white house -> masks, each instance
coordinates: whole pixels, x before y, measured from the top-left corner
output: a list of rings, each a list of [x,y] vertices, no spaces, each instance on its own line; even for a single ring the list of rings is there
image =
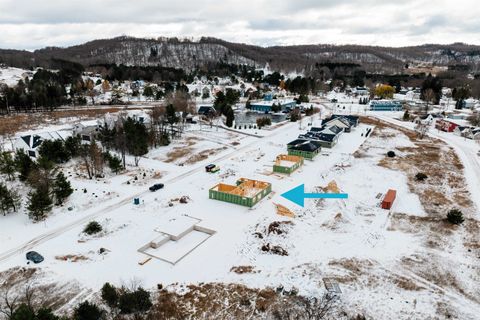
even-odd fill
[[[326,127],[336,126],[342,129],[344,130],[342,131],[348,132],[350,131],[351,127],[350,123],[346,119],[339,117],[328,121],[325,124]]]
[[[73,135],[76,136],[80,136],[83,143],[84,142],[90,142],[99,131],[101,127],[100,121],[96,120],[91,120],[89,121],[83,121],[78,123],[73,126],[72,131]]]
[[[52,132],[47,132],[31,134],[24,135],[16,138],[14,142],[13,141],[13,146],[14,150],[22,150],[31,157],[36,158],[39,156],[38,150],[43,141],[50,140],[64,140],[69,135],[64,132],[59,132],[56,131]]]

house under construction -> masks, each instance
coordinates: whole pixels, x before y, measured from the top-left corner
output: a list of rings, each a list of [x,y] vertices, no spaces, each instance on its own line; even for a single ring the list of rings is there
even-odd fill
[[[290,174],[301,166],[302,166],[304,162],[304,158],[300,156],[292,155],[287,155],[283,154],[277,156],[275,163],[273,167],[273,172],[288,174]]]
[[[209,198],[250,207],[252,207],[271,192],[271,183],[243,178],[236,181],[236,185],[229,185],[220,183],[213,187],[209,191]]]

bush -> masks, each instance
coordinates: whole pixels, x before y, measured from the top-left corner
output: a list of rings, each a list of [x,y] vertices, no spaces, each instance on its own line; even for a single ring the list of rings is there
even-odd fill
[[[392,158],[396,156],[395,152],[393,151],[388,151],[387,154],[388,157]]]
[[[421,172],[420,172],[416,174],[415,177],[417,181],[423,181],[429,177],[425,174]]]
[[[89,303],[88,301],[84,301],[84,302],[77,306],[74,311],[73,319],[76,320],[94,320],[105,319],[105,311],[100,308],[95,304],[93,303]]]
[[[89,235],[97,234],[103,230],[102,226],[97,222],[96,221],[92,221],[87,224],[88,225],[84,228],[83,232]]]
[[[153,305],[151,301],[150,293],[142,288],[140,286],[137,290],[130,292],[126,292],[121,295],[118,303],[120,311],[123,314],[140,313],[144,313],[148,311]]]
[[[447,219],[451,224],[455,224],[458,225],[464,222],[463,214],[460,210],[456,209],[453,209],[449,211],[447,215]]]
[[[291,122],[295,122],[299,120],[300,118],[300,117],[299,113],[295,112],[291,112],[290,115],[290,120]]]
[[[260,117],[262,118],[257,118],[256,121],[257,126],[260,128],[264,126],[268,126],[271,125],[271,119],[267,117]]]

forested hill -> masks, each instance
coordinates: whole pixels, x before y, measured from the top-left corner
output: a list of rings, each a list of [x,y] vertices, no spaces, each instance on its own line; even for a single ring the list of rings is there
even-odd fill
[[[458,66],[477,72],[480,68],[480,46],[468,45],[459,43],[448,45],[427,45],[396,48],[353,45],[307,45],[263,47],[229,42],[213,38],[202,38],[198,41],[183,40],[172,38],[147,39],[128,37],[118,37],[111,39],[96,40],[79,45],[64,48],[50,47],[31,52],[16,50],[0,50],[0,63],[12,66],[26,68],[38,66],[51,67],[52,58],[74,61],[82,64],[86,67],[96,64],[119,64],[139,66],[158,66],[180,68],[187,70],[205,67],[220,62],[228,64],[246,64],[252,66],[264,67],[267,63],[272,69],[282,71],[308,71],[320,63],[328,62],[357,64],[369,72],[401,72],[406,65],[431,64],[438,66]]]

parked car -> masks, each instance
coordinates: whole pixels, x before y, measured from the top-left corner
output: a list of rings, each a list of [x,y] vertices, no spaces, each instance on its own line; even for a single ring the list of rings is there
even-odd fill
[[[216,165],[214,164],[210,164],[205,167],[206,172],[211,172],[212,169],[216,167]]]
[[[37,252],[35,251],[30,251],[26,253],[26,259],[33,262],[33,263],[37,264],[42,262],[43,260],[44,262],[44,257]]]
[[[152,185],[149,189],[150,191],[154,192],[158,190],[163,188],[164,186],[164,184],[160,183]]]

